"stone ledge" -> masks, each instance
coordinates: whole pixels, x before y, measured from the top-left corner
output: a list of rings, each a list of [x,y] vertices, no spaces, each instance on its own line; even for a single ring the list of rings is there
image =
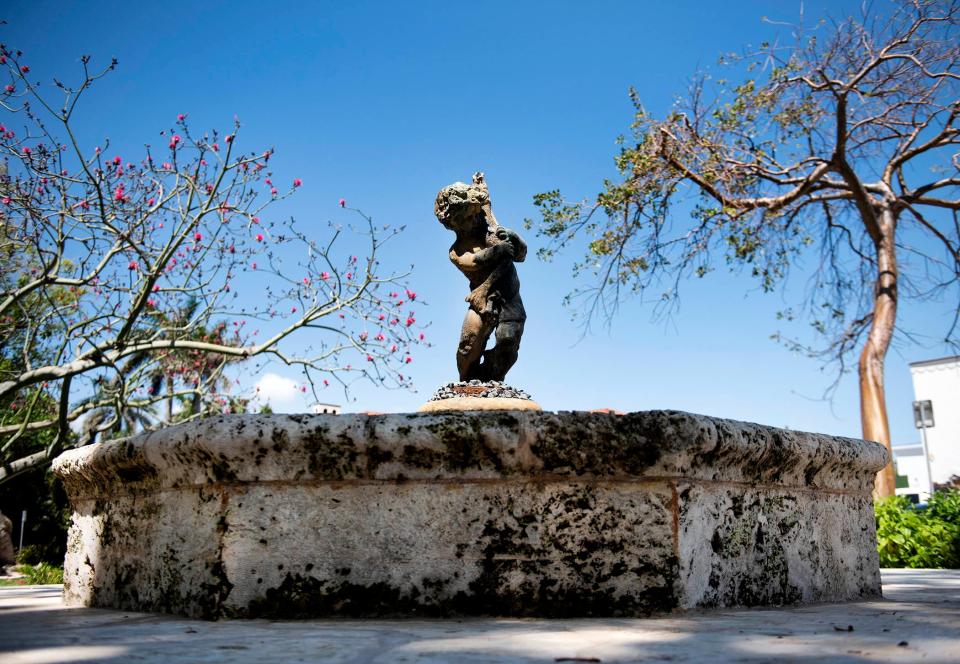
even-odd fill
[[[105,442],[66,452],[55,461],[54,470],[73,495],[86,495],[89,489],[131,491],[140,487],[163,488],[224,482],[459,479],[553,476],[582,477],[669,477],[862,491],[872,488],[872,475],[886,463],[886,451],[877,443],[801,432],[674,411],[650,411],[619,415],[578,412],[533,412],[499,411],[432,414],[352,415],[229,415],[180,425],[128,439]]]
[[[886,452],[877,444],[668,411],[625,414],[502,412],[354,415],[239,415],[220,417],[66,452],[54,462],[67,488],[74,510],[65,566],[67,603],[165,612],[204,617],[305,617],[329,615],[638,615],[677,608],[781,604],[852,599],[879,594],[879,576],[870,492],[875,472],[886,462]]]

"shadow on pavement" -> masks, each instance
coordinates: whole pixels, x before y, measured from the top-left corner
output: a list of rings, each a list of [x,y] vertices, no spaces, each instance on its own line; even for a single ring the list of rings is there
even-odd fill
[[[684,613],[641,619],[515,620],[511,619],[383,620],[326,620],[275,622],[260,620],[206,622],[166,616],[99,609],[68,609],[61,605],[59,586],[0,589],[0,659],[6,664],[58,662],[300,662],[539,662],[572,661],[628,662],[635,661],[809,661],[827,659],[833,662],[954,662],[960,652],[960,571],[895,570],[884,573],[885,600],[776,609],[726,610]]]

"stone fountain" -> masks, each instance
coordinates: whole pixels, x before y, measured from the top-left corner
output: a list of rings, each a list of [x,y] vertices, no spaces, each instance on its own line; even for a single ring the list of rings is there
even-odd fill
[[[228,415],[68,451],[53,464],[74,506],[64,571],[66,603],[217,618],[417,615],[632,616],[681,609],[842,601],[880,596],[880,581],[871,493],[874,475],[887,461],[884,447],[870,442],[787,430],[673,411],[627,413],[544,412],[523,392],[502,382],[517,356],[525,318],[514,262],[522,261],[527,249],[517,234],[496,224],[481,174],[469,185],[457,183],[440,191],[437,218],[457,235],[449,258],[469,278],[471,293],[456,358],[460,381],[444,386],[418,413],[379,415]],[[484,350],[492,333],[497,345]]]

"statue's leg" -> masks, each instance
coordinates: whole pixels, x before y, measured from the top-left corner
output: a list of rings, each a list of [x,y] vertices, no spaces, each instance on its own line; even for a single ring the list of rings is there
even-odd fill
[[[479,364],[487,341],[492,331],[492,324],[486,321],[474,309],[468,309],[464,319],[457,354],[457,364],[460,380],[464,381],[479,377]]]
[[[496,344],[489,354],[489,362],[488,376],[489,380],[503,381],[507,373],[517,360],[520,343],[524,327],[524,321],[501,321],[496,329]]]

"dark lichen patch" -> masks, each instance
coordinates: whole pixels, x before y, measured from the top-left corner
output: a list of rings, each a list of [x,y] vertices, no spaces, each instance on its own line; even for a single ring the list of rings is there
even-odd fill
[[[392,461],[394,456],[391,450],[381,448],[377,445],[367,445],[365,452],[366,462],[366,476],[371,478],[375,477],[378,467],[382,464]]]
[[[223,616],[223,606],[234,585],[229,581],[223,561],[218,559],[207,565],[210,576],[210,581],[202,584],[201,617],[205,619],[216,619]]]
[[[486,585],[483,580],[514,573],[517,566],[522,569],[530,564],[523,562],[496,561],[492,570],[470,585],[470,593],[461,593],[456,596],[453,605],[455,612],[471,615],[481,615],[562,618],[593,617],[634,617],[673,610],[678,604],[670,585],[665,584],[639,589],[619,590],[598,585],[584,587],[579,585],[562,585],[554,579],[539,578],[534,574],[517,586],[505,592],[498,590],[496,585]]]
[[[530,449],[542,461],[544,470],[562,473],[598,475],[640,474],[659,460],[663,447],[660,429],[648,414],[640,413],[622,416],[611,415],[570,418],[545,418]]]
[[[473,415],[459,414],[453,413],[425,424],[426,429],[435,435],[443,446],[442,461],[444,469],[453,472],[480,470],[503,471],[504,465],[497,450],[490,447],[482,429],[483,418]]]
[[[231,466],[229,462],[222,456],[209,464],[211,473],[217,482],[232,482],[237,481],[238,477],[236,472]]]
[[[411,445],[403,445],[403,447],[400,459],[404,465],[417,468],[428,469],[439,469],[444,467],[444,463],[445,453],[428,448]]]
[[[385,582],[378,582],[367,584],[355,583],[344,580],[325,580],[288,572],[279,586],[267,589],[263,595],[251,601],[248,606],[231,612],[237,617],[262,617],[278,619],[300,619],[329,616],[371,617],[378,616],[434,616],[443,615],[442,608],[436,603],[423,596],[417,587],[399,588]]]
[[[274,428],[271,434],[270,439],[272,443],[272,447],[275,452],[280,453],[284,452],[289,447],[290,439],[288,432],[284,429],[278,428]]]
[[[125,483],[136,483],[157,479],[157,472],[155,467],[146,465],[130,465],[128,466],[117,466],[115,470],[118,477]]]
[[[680,567],[671,546],[654,543],[637,546],[633,524],[637,523],[639,504],[621,505],[598,499],[594,485],[581,485],[558,491],[531,502],[528,492],[500,500],[495,499],[477,544],[481,553],[480,574],[469,584],[469,592],[461,592],[454,601],[457,612],[499,615],[548,616],[552,617],[641,615],[673,608],[676,604],[673,588]],[[655,510],[645,518],[650,532],[670,532],[665,510]]]
[[[318,425],[302,435],[302,444],[307,456],[307,467],[310,474],[314,477],[324,479],[343,479],[357,476],[357,461],[359,454],[355,444],[347,435],[342,433],[335,437],[330,435],[329,428],[325,425]]]
[[[731,495],[717,515],[718,520],[710,537],[711,549],[717,560],[712,566],[708,582],[709,590],[697,605],[706,607],[780,605],[796,603],[803,600],[803,592],[790,578],[787,550],[795,547],[801,534],[797,527],[802,517],[796,498],[788,495],[766,496],[756,492]],[[818,557],[817,548],[813,545],[804,555]],[[819,560],[810,559],[811,569],[820,568]]]

